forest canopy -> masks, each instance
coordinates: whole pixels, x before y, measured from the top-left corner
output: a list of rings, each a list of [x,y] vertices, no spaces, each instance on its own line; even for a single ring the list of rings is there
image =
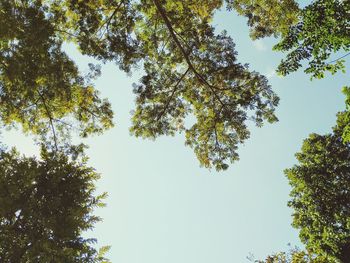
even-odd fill
[[[303,7],[293,0],[202,0],[140,0],[0,0],[0,121],[3,128],[21,127],[24,133],[33,135],[42,149],[40,158],[22,156],[14,150],[0,150],[0,261],[7,262],[108,262],[102,255],[108,249],[103,247],[100,254],[92,245],[94,240],[82,238],[81,233],[91,228],[98,219],[93,216],[93,208],[100,206],[104,195],[94,197],[95,183],[99,176],[93,169],[87,166],[83,153],[84,146],[72,144],[71,136],[84,137],[102,133],[114,126],[112,106],[108,100],[101,97],[93,82],[102,73],[99,65],[89,64],[89,73],[81,73],[73,59],[67,55],[63,48],[64,43],[72,43],[84,54],[104,63],[113,62],[126,73],[142,70],[143,77],[132,87],[136,100],[132,111],[130,132],[137,137],[153,139],[163,135],[185,134],[185,144],[192,148],[201,166],[221,171],[239,159],[238,147],[250,137],[249,123],[259,126],[278,121],[275,112],[279,99],[265,76],[253,70],[243,61],[239,61],[234,41],[226,31],[218,32],[212,23],[215,13],[224,7],[232,14],[246,16],[252,40],[272,36],[279,39],[273,50],[287,53],[276,70],[282,77],[301,68],[313,78],[323,78],[327,72],[334,74],[339,71],[345,72],[345,61],[350,51],[350,5],[348,1],[334,0],[316,0]],[[344,87],[347,109],[339,113],[337,123],[330,135],[311,134],[304,142],[301,152],[296,155],[299,163],[285,172],[292,187],[290,206],[294,209],[293,226],[300,229],[300,237],[308,252],[298,251],[271,255],[265,262],[321,262],[325,260],[345,263],[350,256],[349,225],[349,190],[350,92],[348,87]],[[59,226],[63,221],[68,226],[64,231]],[[188,125],[187,118],[195,120]]]

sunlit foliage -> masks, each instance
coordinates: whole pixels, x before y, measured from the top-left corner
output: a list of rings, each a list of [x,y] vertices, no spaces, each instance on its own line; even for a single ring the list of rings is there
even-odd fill
[[[292,199],[288,205],[294,209],[293,220],[293,226],[300,229],[300,239],[305,243],[308,250],[313,253],[324,257],[328,260],[338,260],[343,263],[347,262],[350,257],[350,164],[350,146],[348,142],[344,142],[341,131],[338,127],[334,127],[334,133],[325,135],[312,134],[304,142],[301,151],[295,155],[299,163],[292,168],[285,171],[290,183],[292,187],[291,195]]]
[[[100,73],[98,67],[90,65],[91,72],[85,78],[80,74],[76,65],[62,50],[62,40],[57,36],[54,19],[49,16],[39,1],[23,1],[5,0],[0,2],[0,119],[3,125],[8,126],[20,124],[25,132],[33,133],[46,141],[53,140],[57,146],[60,141],[64,141],[69,135],[71,130],[76,130],[82,136],[100,132],[112,126],[112,112],[108,101],[100,99],[90,80]]]
[[[29,27],[32,33],[23,35],[26,45],[21,45],[10,56],[19,55],[29,63],[35,59],[35,65],[28,65],[25,70],[34,69],[33,76],[21,74],[14,72],[13,76],[24,82],[29,81],[32,86],[24,85],[18,94],[13,92],[14,79],[3,81],[3,86],[9,89],[8,93],[17,101],[25,101],[24,106],[9,112],[6,124],[17,120],[28,130],[43,134],[63,130],[67,127],[65,117],[70,117],[74,124],[78,124],[83,136],[111,127],[112,113],[108,102],[100,100],[94,89],[78,72],[75,66],[61,50],[61,41],[70,41],[76,44],[83,54],[92,56],[102,61],[113,61],[123,70],[128,72],[136,68],[143,67],[145,74],[134,86],[136,105],[133,111],[131,133],[144,138],[155,138],[161,135],[173,135],[178,132],[185,132],[186,144],[193,148],[201,164],[206,167],[213,167],[219,170],[228,168],[228,163],[238,159],[237,146],[249,137],[248,121],[260,126],[266,121],[273,122],[277,121],[274,111],[279,99],[270,88],[265,77],[254,71],[249,70],[248,65],[239,63],[232,39],[224,32],[217,34],[211,23],[214,13],[223,5],[223,1],[168,1],[92,0],[82,1],[74,0],[54,1],[28,1],[26,5],[19,1],[5,1],[3,5],[8,9],[6,18],[11,16],[15,27],[21,29],[22,23]],[[5,37],[6,41],[18,45],[23,30],[16,36]],[[30,55],[24,52],[31,47],[38,47],[37,56],[32,60]],[[9,62],[2,58],[4,66],[2,75],[6,79]],[[187,116],[195,122],[185,126]],[[17,17],[12,15],[17,12],[25,14]],[[30,100],[26,99],[27,93],[31,96]],[[21,68],[16,63],[13,68]],[[50,75],[55,69],[56,75]]]

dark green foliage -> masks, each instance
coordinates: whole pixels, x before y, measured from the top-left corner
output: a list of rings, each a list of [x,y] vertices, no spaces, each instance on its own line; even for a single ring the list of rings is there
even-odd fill
[[[336,129],[337,127],[338,132],[342,133],[342,135],[344,142],[349,143],[350,143],[350,88],[348,87],[343,87],[343,92],[346,96],[346,100],[345,102],[346,106],[346,110],[342,112],[338,113],[337,124]]]
[[[325,259],[325,258],[313,255],[305,251],[300,250],[296,248],[286,252],[281,252],[273,254],[269,256],[267,256],[265,260],[251,260],[252,262],[259,263],[336,263],[336,261]]]
[[[227,0],[229,9],[234,9],[241,15],[248,17],[248,24],[251,29],[251,37],[254,39],[269,36],[281,37],[280,41],[274,48],[274,50],[288,52],[286,59],[282,60],[278,68],[278,72],[282,75],[286,75],[297,70],[303,66],[303,60],[308,62],[305,72],[312,75],[313,78],[323,78],[326,70],[333,74],[340,70],[345,71],[344,58],[349,55],[350,47],[350,29],[349,25],[350,17],[350,2],[341,0],[317,0],[313,1],[308,5],[300,9],[294,0],[241,0],[235,1],[231,0]]]
[[[349,25],[350,17],[350,5],[349,1],[333,0],[316,0],[304,8],[300,13],[300,20],[297,24],[290,27],[288,34],[282,38],[281,42],[273,48],[276,50],[283,51],[288,51],[289,53],[279,66],[278,70],[282,75],[286,75],[291,72],[295,71],[302,66],[302,61],[307,59],[308,65],[304,72],[311,74],[312,77],[323,78],[325,71],[329,71],[333,74],[339,70],[344,70],[344,64],[343,55],[350,51],[350,29]]]
[[[92,133],[100,132],[112,126],[112,113],[109,103],[105,100],[101,100],[98,96],[98,92],[94,89],[89,80],[99,73],[99,68],[91,65],[91,73],[85,79],[81,76],[75,64],[62,50],[62,39],[57,38],[54,19],[49,16],[39,1],[20,1],[5,0],[0,2],[0,102],[0,110],[1,122],[7,126],[19,123],[25,132],[31,132],[46,140],[54,140],[57,146],[58,141],[69,137],[70,129],[78,130],[82,137]],[[47,138],[50,133],[51,137]]]
[[[102,249],[100,253],[92,246],[95,240],[81,237],[82,232],[92,228],[94,223],[101,219],[92,215],[92,211],[95,207],[102,206],[101,200],[105,195],[94,196],[95,187],[94,182],[100,177],[93,169],[86,166],[84,160],[81,162],[69,160],[64,154],[57,154],[43,150],[41,155],[41,159],[21,157],[15,150],[7,152],[1,150],[0,157],[0,262],[5,263],[23,263],[28,262],[45,263],[49,262],[66,263],[98,263],[107,262],[102,255],[106,248]]]
[[[232,161],[239,159],[236,150],[239,144],[249,137],[247,123],[248,119],[261,126],[264,121],[273,122],[277,120],[274,111],[279,99],[272,91],[265,77],[237,62],[233,41],[226,33],[216,34],[210,24],[215,10],[222,6],[223,1],[145,1],[115,0],[16,1],[5,0],[1,4],[2,12],[0,18],[0,24],[7,25],[0,32],[1,47],[0,60],[0,82],[3,91],[0,111],[3,123],[9,125],[16,122],[22,124],[25,131],[30,131],[45,137],[51,131],[53,141],[69,136],[68,127],[79,129],[82,136],[101,131],[112,126],[112,114],[109,103],[100,99],[87,78],[80,75],[75,65],[61,50],[62,41],[71,41],[77,44],[83,54],[90,55],[102,61],[115,61],[120,68],[128,72],[134,67],[144,66],[145,75],[139,84],[135,84],[136,108],[133,114],[131,132],[137,136],[151,139],[163,134],[172,135],[185,130],[186,136],[186,144],[194,149],[201,164],[207,167],[214,167],[219,170],[227,168],[227,160]],[[196,120],[192,126],[185,126],[184,121],[187,116],[193,116]]]
[[[335,126],[334,133],[322,136],[314,134],[304,141],[301,152],[296,154],[299,164],[285,171],[290,183],[292,187],[291,195],[292,199],[288,205],[294,209],[293,220],[293,226],[300,229],[300,239],[305,243],[308,250],[313,253],[324,257],[330,262],[333,260],[346,263],[350,257],[350,161],[350,147],[349,143],[344,143],[341,132]]]

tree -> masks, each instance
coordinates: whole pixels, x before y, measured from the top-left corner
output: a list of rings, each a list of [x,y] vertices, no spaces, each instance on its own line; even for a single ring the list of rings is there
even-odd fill
[[[92,210],[96,207],[103,206],[102,200],[106,194],[94,196],[95,187],[94,183],[100,176],[91,168],[85,165],[86,160],[69,160],[65,154],[57,153],[43,149],[40,160],[21,156],[14,150],[0,152],[0,261],[6,263],[36,262],[40,263],[55,262],[84,263],[88,262],[95,263],[107,263],[103,256],[107,248],[102,248],[99,253],[91,244],[95,243],[95,239],[86,239],[81,236],[82,231],[92,228],[94,223],[101,220],[92,214]]]
[[[305,70],[306,73],[312,74],[312,77],[323,78],[325,71],[329,71],[333,74],[339,70],[344,71],[345,66],[343,58],[350,54],[350,38],[350,30],[349,26],[350,14],[350,5],[348,1],[336,0],[316,0],[304,8],[300,13],[300,21],[296,24],[291,26],[288,32],[274,48],[275,50],[284,51],[289,51],[289,53],[281,63],[278,68],[278,72],[285,75],[296,70],[302,66],[301,62],[304,60],[309,60],[308,66]],[[331,56],[336,54],[340,57],[331,59]],[[346,54],[338,55],[338,52],[346,52]]]
[[[76,65],[62,50],[62,39],[57,36],[52,18],[45,12],[45,7],[41,5],[41,1],[27,1],[5,0],[0,2],[0,90],[0,114],[2,124],[10,127],[16,124],[20,124],[25,132],[30,132],[40,137],[44,141],[53,141],[57,149],[69,136],[70,130],[78,130],[81,136],[86,136],[93,133],[98,133],[111,127],[113,114],[110,105],[107,100],[101,100],[90,82],[99,72],[99,68],[90,64],[91,71],[86,77],[81,76]]]
[[[293,0],[226,0],[229,10],[233,9],[240,15],[247,17],[248,21],[247,23],[250,28],[250,35],[253,40],[265,37],[272,36],[276,37],[285,36],[288,32],[290,27],[296,24],[299,20],[299,8],[298,3]]]
[[[237,146],[250,136],[246,121],[251,121],[260,127],[264,121],[273,122],[277,121],[274,110],[278,103],[278,98],[269,86],[265,77],[237,62],[233,40],[224,32],[216,35],[214,27],[210,25],[214,12],[223,5],[223,1],[170,1],[158,0],[150,1],[110,0],[16,1],[6,0],[1,4],[6,11],[2,13],[3,18],[0,23],[8,25],[8,20],[12,22],[12,27],[18,28],[18,35],[13,35],[10,30],[4,30],[6,49],[9,55],[0,57],[3,67],[0,72],[3,78],[8,78],[2,84],[8,91],[8,97],[13,98],[3,112],[5,125],[15,120],[19,122],[28,130],[45,134],[50,127],[55,139],[55,123],[60,131],[66,127],[64,117],[73,117],[82,127],[82,134],[85,135],[111,127],[112,112],[108,103],[100,100],[91,85],[86,85],[73,63],[61,50],[61,42],[66,41],[75,42],[83,53],[104,61],[114,60],[126,73],[142,65],[146,74],[134,88],[136,99],[136,107],[133,113],[131,131],[134,135],[146,138],[155,138],[161,135],[173,135],[177,132],[185,132],[187,145],[193,148],[201,164],[206,167],[214,167],[218,170],[226,169],[228,160],[233,161],[238,159]],[[36,57],[28,53],[33,47],[40,47],[38,40],[44,46],[37,51]],[[19,76],[23,89],[16,90],[12,87]],[[13,101],[20,102],[25,105],[11,112]],[[194,117],[194,125],[184,125],[187,116]],[[14,64],[11,68],[15,69],[11,75],[5,70],[10,67],[10,62]],[[50,77],[42,73],[55,72],[58,68],[58,72]],[[49,120],[50,125],[44,125],[40,120]],[[21,66],[20,61],[26,61],[29,65]],[[59,74],[66,78],[55,78]],[[57,106],[66,104],[69,100],[67,107]],[[24,120],[35,120],[28,123]]]
[[[297,249],[292,249],[287,252],[281,252],[273,254],[269,256],[267,256],[265,260],[256,260],[252,259],[251,261],[257,263],[337,263],[334,261],[330,261],[320,257],[311,254],[305,251],[300,250],[296,248]]]
[[[345,62],[344,58],[350,54],[350,33],[349,29],[350,11],[350,6],[349,1],[335,0],[316,0],[303,8],[299,8],[297,3],[293,0],[255,0],[251,1],[243,0],[228,0],[228,6],[248,18],[248,24],[251,28],[251,35],[253,39],[270,36],[280,37],[280,42],[274,46],[274,50],[288,52],[287,56],[281,62],[277,70],[282,75],[286,75],[297,70],[301,67],[304,60],[308,61],[308,65],[304,71],[316,78],[323,78],[326,70],[333,74],[340,70],[344,72],[345,66]]]
[[[350,88],[348,87],[343,87],[343,93],[345,94],[346,98],[345,102],[346,106],[346,110],[345,110],[342,112],[338,113],[337,124],[337,129],[342,135],[344,142],[349,143],[350,143]]]
[[[293,220],[293,226],[300,229],[300,235],[301,241],[305,243],[307,248],[310,252],[324,257],[329,261],[341,262],[346,263],[350,257],[350,180],[350,145],[342,139],[342,132],[337,125],[333,133],[325,135],[312,134],[304,141],[301,152],[296,154],[297,160],[300,162],[292,168],[286,170],[285,172],[292,187],[291,195],[292,199],[288,205],[294,209]]]

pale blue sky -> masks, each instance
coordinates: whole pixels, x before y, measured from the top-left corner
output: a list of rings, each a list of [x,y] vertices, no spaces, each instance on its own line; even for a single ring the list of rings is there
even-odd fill
[[[85,141],[90,147],[87,153],[90,158],[89,164],[103,175],[98,184],[99,191],[108,191],[107,207],[96,211],[104,219],[89,236],[97,237],[100,245],[110,244],[112,248],[108,256],[115,263],[235,263],[248,262],[246,258],[250,252],[261,258],[273,252],[287,249],[287,244],[300,245],[297,231],[291,227],[291,211],[287,206],[290,187],[282,171],[295,163],[294,153],[299,150],[303,139],[311,132],[324,133],[330,131],[335,119],[336,112],[344,108],[344,98],[340,91],[342,86],[347,84],[345,75],[340,74],[311,82],[303,72],[294,73],[285,78],[280,78],[272,73],[283,54],[270,51],[275,39],[266,39],[253,42],[249,39],[245,19],[236,17],[233,13],[219,12],[214,22],[219,30],[226,29],[236,43],[240,62],[250,64],[251,68],[269,76],[271,84],[282,100],[276,112],[281,121],[272,125],[267,125],[262,128],[251,127],[251,137],[239,150],[241,160],[233,165],[225,172],[209,171],[200,167],[191,149],[184,146],[183,134],[173,137],[162,137],[154,141],[143,140],[130,136],[128,129],[130,125],[130,111],[133,107],[132,83],[137,81],[143,72],[135,72],[132,77],[128,77],[112,64],[103,65],[102,75],[96,82],[96,86],[101,92],[103,97],[107,97],[114,107],[116,127],[108,131],[104,135],[92,137]],[[3,141],[11,146],[16,145],[22,152],[30,154],[37,152],[29,137],[23,137],[19,132],[3,132]],[[87,68],[86,64],[94,60],[81,56],[69,45],[68,52],[83,70]]]

